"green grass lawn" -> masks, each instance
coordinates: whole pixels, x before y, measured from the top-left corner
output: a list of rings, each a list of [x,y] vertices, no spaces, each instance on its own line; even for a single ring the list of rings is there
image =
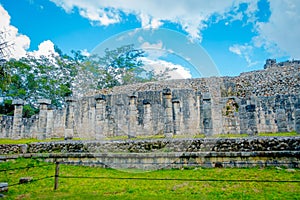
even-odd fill
[[[15,139],[17,140],[11,139],[0,139],[0,144],[26,144],[38,142],[43,142],[60,141],[64,141],[64,138],[51,138],[43,140],[39,140],[34,138],[29,138],[25,139]],[[78,138],[74,138],[71,140],[83,140],[79,138]]]
[[[165,170],[161,170],[135,173],[134,171],[128,172],[112,169],[107,169],[95,167],[77,166],[60,165],[60,176],[76,176],[93,177],[95,178],[66,178],[60,177],[58,190],[54,191],[54,177],[50,178],[10,187],[5,199],[101,199],[190,199],[294,199],[300,199],[300,182],[227,182],[205,181],[191,181],[191,179],[206,180],[273,180],[300,181],[300,173],[299,169],[293,170],[289,170],[277,168],[252,168],[238,169],[220,168],[206,169],[200,168],[179,170],[181,169]],[[55,165],[28,159],[19,159],[12,162],[6,162],[0,163],[0,170],[23,167],[27,167],[38,166],[33,168],[23,169],[4,172],[0,172],[0,182],[8,182],[10,186],[18,182],[19,178],[29,176],[35,180],[54,175]],[[186,179],[184,180],[162,180],[164,179]],[[95,177],[105,177],[107,178],[97,179]],[[128,179],[115,179],[124,177]]]

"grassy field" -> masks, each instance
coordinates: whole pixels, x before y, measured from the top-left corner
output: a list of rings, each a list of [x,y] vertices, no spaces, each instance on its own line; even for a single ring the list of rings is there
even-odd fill
[[[253,180],[260,181],[265,180],[276,181],[300,181],[300,171],[277,168],[265,168],[227,169],[223,168],[205,169],[201,168],[189,169],[184,169],[162,170],[138,173],[134,171],[128,172],[112,169],[106,169],[94,167],[60,165],[60,174],[58,190],[54,191],[54,177],[43,179],[44,177],[53,176],[55,172],[55,165],[34,160],[28,159],[20,159],[12,162],[6,162],[0,163],[0,182],[7,182],[11,185],[18,183],[19,177],[33,177],[34,182],[9,187],[9,191],[5,193],[6,199],[109,199],[203,199],[300,199],[300,182],[242,182],[220,181],[211,181],[214,180]],[[24,169],[5,171],[2,170],[21,168],[19,167],[29,167]],[[210,181],[194,181],[191,179],[202,180],[212,180]],[[73,178],[82,176],[86,178]]]

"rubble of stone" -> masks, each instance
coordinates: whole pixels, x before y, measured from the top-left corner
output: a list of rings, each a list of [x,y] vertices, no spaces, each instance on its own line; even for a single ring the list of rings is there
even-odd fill
[[[22,119],[21,115],[23,102],[18,100],[14,101],[15,107],[15,117],[0,116],[0,138],[51,138],[55,137],[66,138],[76,138],[99,139],[123,136],[130,138],[141,136],[163,135],[167,138],[177,135],[191,135],[204,134],[208,136],[222,134],[244,134],[255,135],[260,132],[288,132],[295,131],[300,133],[300,110],[300,61],[290,61],[277,64],[275,60],[267,60],[264,70],[255,71],[243,73],[236,77],[216,77],[180,80],[175,80],[136,84],[117,87],[109,90],[103,90],[95,94],[79,99],[72,97],[66,99],[67,108],[59,110],[52,110],[48,99],[40,100],[40,113],[30,119]]]
[[[69,141],[47,142],[24,144],[16,145],[4,144],[0,145],[0,155],[19,154],[32,154],[47,153],[51,154],[70,153],[156,153],[179,152],[259,152],[257,151],[266,152],[272,151],[273,152],[287,151],[294,152],[300,151],[300,137],[254,137],[252,138],[239,138],[235,139],[233,138],[229,139],[217,138],[195,138],[173,139],[163,139],[141,140],[130,140],[108,141]]]

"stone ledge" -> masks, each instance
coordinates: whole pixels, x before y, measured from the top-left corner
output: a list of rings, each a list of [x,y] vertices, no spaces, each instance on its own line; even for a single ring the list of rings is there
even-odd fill
[[[300,151],[280,151],[278,152],[185,152],[163,153],[83,153],[61,153],[57,154],[53,153],[41,154],[24,154],[0,156],[0,162],[12,160],[20,158],[41,159],[50,162],[60,162],[64,164],[96,166],[97,166],[121,169],[126,169],[131,168],[135,169],[152,170],[168,168],[197,167],[242,167],[256,167],[277,166],[297,168],[300,168]]]
[[[249,152],[247,153],[256,152],[264,152],[287,151],[300,151],[300,137],[249,137],[251,138],[227,139],[220,138],[212,139],[213,138],[207,139],[167,139],[145,140],[106,141],[70,141],[48,142],[24,144],[0,144],[0,155],[27,153],[149,153],[184,152]]]
[[[24,105],[24,101],[21,99],[15,99],[12,101],[12,105]]]
[[[51,104],[51,100],[49,99],[38,99],[37,102],[39,104],[43,104],[50,105]]]
[[[271,157],[291,157],[300,158],[300,151],[272,151],[270,152],[259,151],[255,152],[190,152],[156,153],[28,153],[24,154],[4,155],[0,155],[0,160],[14,159],[21,158],[102,158],[100,157],[121,158],[132,157],[141,158],[173,157]]]

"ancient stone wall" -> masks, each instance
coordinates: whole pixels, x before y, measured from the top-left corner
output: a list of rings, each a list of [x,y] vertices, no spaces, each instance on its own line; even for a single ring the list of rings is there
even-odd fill
[[[30,119],[22,119],[22,113],[23,101],[15,100],[15,117],[0,116],[0,138],[28,138],[32,137],[41,139],[57,137],[75,137],[91,139],[102,139],[108,137],[124,136],[129,137],[159,135],[163,135],[167,138],[177,135],[194,135],[202,133],[208,136],[219,134],[237,134],[246,133],[253,136],[259,132],[280,132],[299,131],[300,87],[300,70],[299,65],[278,66],[273,63],[272,67],[268,67],[264,70],[244,73],[236,77],[216,77],[196,79],[163,81],[159,82],[138,84],[116,87],[110,90],[104,90],[92,95],[79,99],[72,97],[66,99],[66,107],[59,110],[52,110],[50,106],[51,101],[44,99],[39,100],[40,108],[40,113]]]
[[[141,140],[127,140],[105,141],[68,141],[46,142],[23,144],[0,144],[0,155],[15,154],[38,153],[150,153],[159,152],[163,153],[172,152],[250,152],[261,151],[265,152],[292,151],[300,151],[300,137],[252,137],[248,138],[229,139],[217,138],[200,138],[178,139],[163,139]]]
[[[252,167],[281,166],[295,168],[300,168],[300,137],[290,137],[260,138],[228,139],[173,139],[147,140],[105,141],[71,141],[9,145],[0,145],[0,161],[5,161],[21,157],[26,158],[39,158],[51,162],[59,162],[69,164],[87,165],[117,168],[137,168],[147,170],[152,169],[194,167]]]

